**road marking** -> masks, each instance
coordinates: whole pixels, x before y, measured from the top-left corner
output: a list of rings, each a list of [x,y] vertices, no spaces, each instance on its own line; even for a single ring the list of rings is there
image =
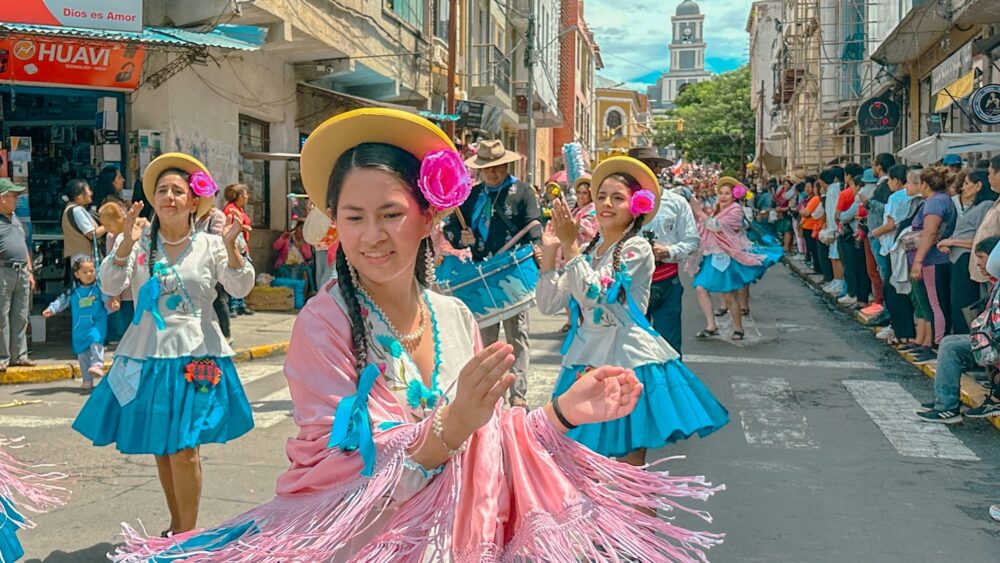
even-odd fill
[[[739,414],[746,440],[749,446],[790,449],[817,449],[818,446],[811,436],[806,418],[802,412],[787,381],[781,378],[754,378],[734,375],[732,383],[735,398],[746,407]]]
[[[0,428],[50,428],[70,425],[74,420],[70,418],[64,418],[45,416],[30,416],[0,415]]]
[[[283,365],[279,364],[267,363],[259,364],[255,362],[250,362],[236,368],[241,382],[245,386],[261,379],[283,371]]]
[[[255,427],[262,428],[268,428],[291,418],[291,409],[283,407],[278,410],[269,410],[254,413]],[[251,404],[254,409],[262,409],[266,403],[291,401],[290,391],[285,388],[270,394]]]
[[[684,364],[743,364],[788,367],[844,369],[863,370],[878,370],[878,366],[869,362],[857,361],[796,360],[769,358],[731,357],[725,356],[691,355],[685,354],[682,359]]]
[[[844,380],[843,384],[872,419],[890,442],[901,455],[909,457],[932,458],[971,461],[979,461],[979,457],[966,447],[963,442],[942,425],[938,424],[918,422],[915,418],[915,412],[920,406],[919,402],[896,382],[853,380]]]

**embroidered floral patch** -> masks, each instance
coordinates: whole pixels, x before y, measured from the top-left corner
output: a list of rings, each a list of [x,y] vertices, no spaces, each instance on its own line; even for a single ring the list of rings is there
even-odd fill
[[[613,280],[610,276],[606,275],[603,275],[600,280],[601,284],[604,288],[606,288],[610,287],[613,282]]]
[[[142,252],[138,254],[137,259],[137,264],[140,266],[144,266],[146,263],[147,258],[147,254],[144,252]]]
[[[600,294],[600,289],[597,284],[591,284],[588,289],[586,295],[588,299],[596,299]]]

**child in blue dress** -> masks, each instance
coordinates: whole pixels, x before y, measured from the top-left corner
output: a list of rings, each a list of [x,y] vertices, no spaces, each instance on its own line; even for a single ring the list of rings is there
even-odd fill
[[[72,271],[78,283],[55,300],[43,311],[42,315],[47,318],[71,308],[73,322],[72,335],[72,348],[79,361],[83,382],[80,388],[87,391],[93,390],[93,379],[104,375],[104,343],[107,331],[108,312],[117,310],[116,302],[111,302],[107,296],[102,293],[96,282],[97,276],[96,265],[91,257],[84,257],[73,262]]]
[[[541,275],[536,292],[539,309],[546,314],[557,314],[567,306],[571,312],[571,327],[562,351],[562,370],[552,394],[557,398],[590,366],[613,365],[632,369],[644,388],[636,408],[629,416],[605,423],[579,425],[567,434],[596,452],[633,465],[645,465],[646,449],[660,447],[694,435],[706,436],[728,423],[728,414],[701,381],[682,364],[676,351],[654,330],[645,318],[654,264],[651,246],[639,233],[642,225],[656,214],[660,192],[656,176],[643,163],[628,157],[613,157],[603,161],[593,173],[592,190],[600,233],[582,252],[576,240],[578,227],[565,203],[559,200],[553,208],[554,229],[543,234]],[[556,269],[556,253],[561,248],[566,261],[561,271]]]

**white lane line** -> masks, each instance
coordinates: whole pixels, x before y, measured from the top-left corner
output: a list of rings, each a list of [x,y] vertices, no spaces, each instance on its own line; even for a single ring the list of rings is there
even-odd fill
[[[273,364],[269,363],[259,364],[255,362],[250,362],[239,366],[238,365],[237,370],[241,383],[246,386],[256,381],[277,373],[280,374],[283,370],[283,365],[279,364]]]
[[[6,415],[0,415],[0,428],[50,428],[70,425],[75,419],[45,416],[28,416]]]
[[[689,364],[703,363],[708,364],[738,364],[761,365],[789,367],[869,370],[881,369],[873,363],[861,361],[837,361],[815,360],[795,360],[771,358],[760,358],[694,355],[684,354],[682,363]]]
[[[271,410],[254,413],[255,426],[259,428],[268,428],[291,418],[291,409],[282,407],[281,410]],[[290,391],[285,388],[268,395],[250,404],[255,409],[260,409],[270,402],[280,402],[291,401]]]
[[[735,398],[745,408],[739,411],[741,423],[748,445],[758,447],[790,449],[817,449],[818,445],[812,437],[806,418],[794,400],[794,395],[787,381],[781,378],[754,378],[742,376],[734,376],[732,382]]]
[[[966,447],[963,442],[942,425],[918,422],[915,418],[915,412],[920,406],[919,402],[896,382],[855,380],[844,380],[844,385],[877,425],[882,432],[902,456],[972,461],[979,461],[979,457]]]

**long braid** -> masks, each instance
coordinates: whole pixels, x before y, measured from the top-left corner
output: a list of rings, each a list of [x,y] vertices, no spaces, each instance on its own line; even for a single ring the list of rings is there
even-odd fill
[[[642,216],[641,216],[634,219],[630,228],[616,244],[613,252],[612,269],[613,275],[617,274],[620,264],[620,259],[621,249],[628,240],[638,234],[642,225]],[[619,296],[619,300],[623,303],[625,302],[625,296],[623,291]]]
[[[336,256],[336,267],[338,275],[338,283],[347,307],[351,325],[352,347],[355,358],[355,366],[359,376],[368,364],[367,359],[366,330],[357,293],[351,273],[351,269],[344,253],[343,247],[339,245]]]
[[[159,222],[154,214],[150,224],[149,238],[148,261],[149,274],[152,279],[154,269],[154,265],[157,259],[156,257],[157,239],[159,228]]]

